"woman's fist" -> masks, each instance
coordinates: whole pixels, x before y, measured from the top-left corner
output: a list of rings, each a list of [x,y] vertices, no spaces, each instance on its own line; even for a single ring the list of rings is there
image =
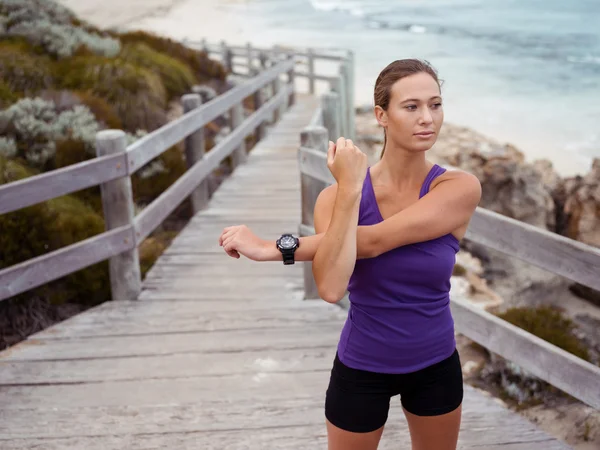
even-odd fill
[[[365,178],[368,165],[368,156],[355,146],[351,140],[340,137],[335,144],[330,140],[327,155],[327,164],[330,171],[336,180],[339,186],[345,188],[361,188]]]

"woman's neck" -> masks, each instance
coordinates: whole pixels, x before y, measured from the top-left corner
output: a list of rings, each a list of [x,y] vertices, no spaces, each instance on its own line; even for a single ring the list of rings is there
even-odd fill
[[[388,142],[383,156],[381,160],[372,166],[371,173],[372,177],[376,180],[377,184],[383,184],[392,187],[401,191],[408,188],[412,188],[420,186],[430,170],[432,166],[425,158],[425,152],[412,153],[400,148],[391,148]]]

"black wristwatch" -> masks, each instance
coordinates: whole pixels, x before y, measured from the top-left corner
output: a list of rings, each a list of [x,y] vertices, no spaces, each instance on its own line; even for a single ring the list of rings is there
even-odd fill
[[[276,241],[277,247],[283,256],[283,261],[284,265],[294,264],[294,254],[296,250],[299,246],[299,238],[294,237],[292,234],[284,234]]]

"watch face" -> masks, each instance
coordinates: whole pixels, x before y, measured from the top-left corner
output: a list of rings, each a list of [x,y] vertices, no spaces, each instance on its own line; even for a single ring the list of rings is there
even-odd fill
[[[286,249],[290,249],[295,247],[296,243],[295,239],[291,236],[285,236],[281,238],[280,243],[281,248]]]

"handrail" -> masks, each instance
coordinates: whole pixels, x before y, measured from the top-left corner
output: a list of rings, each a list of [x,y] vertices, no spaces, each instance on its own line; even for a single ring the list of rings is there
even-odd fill
[[[40,256],[0,270],[0,301],[64,276],[110,258],[112,295],[113,300],[137,298],[141,286],[137,247],[181,202],[190,196],[194,212],[201,209],[210,195],[205,181],[212,171],[228,156],[233,156],[234,166],[246,160],[245,138],[254,131],[259,139],[264,135],[264,123],[273,116],[275,123],[280,117],[280,112],[294,103],[294,59],[286,57],[275,60],[266,59],[267,67],[248,80],[203,105],[199,94],[187,94],[182,100],[187,110],[182,117],[156,130],[126,147],[125,134],[118,130],[106,130],[97,134],[97,158],[0,186],[0,214],[7,213],[83,189],[101,185],[106,231],[90,238]],[[177,143],[185,139],[189,170],[139,214],[134,218],[130,177],[138,169]],[[232,132],[205,155],[202,130],[211,120],[230,112]],[[256,109],[250,116],[244,118],[242,102],[250,95],[254,96]],[[287,83],[281,84],[281,74],[287,74]],[[266,86],[270,86],[271,98],[266,98]]]

